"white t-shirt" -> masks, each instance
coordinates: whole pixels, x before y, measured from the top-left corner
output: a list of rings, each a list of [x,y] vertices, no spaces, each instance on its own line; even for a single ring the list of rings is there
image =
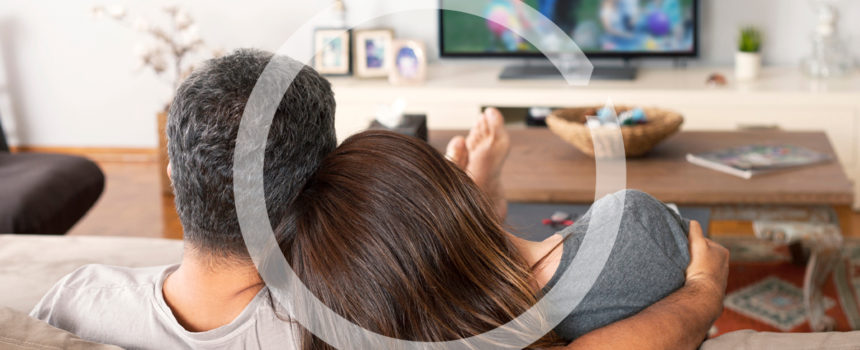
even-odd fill
[[[164,280],[178,265],[144,268],[132,268],[98,265],[86,265],[64,277],[47,293],[31,312],[31,316],[47,322],[55,327],[69,331],[87,340],[120,346],[129,349],[297,349],[298,344],[296,326],[283,316],[279,319],[267,288],[263,288],[236,319],[229,324],[206,332],[189,332],[178,323],[163,297],[162,286]]]

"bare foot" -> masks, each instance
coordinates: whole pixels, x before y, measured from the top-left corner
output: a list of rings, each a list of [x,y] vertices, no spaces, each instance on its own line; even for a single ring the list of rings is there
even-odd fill
[[[446,157],[461,169],[465,170],[468,163],[468,150],[466,146],[466,142],[464,137],[458,135],[451,139],[447,147],[446,152]]]
[[[466,171],[479,187],[487,194],[500,218],[505,219],[507,212],[507,203],[501,181],[501,170],[509,152],[510,144],[509,137],[504,127],[504,118],[496,108],[488,108],[484,113],[480,115],[476,124],[465,139],[460,136],[453,138],[448,145],[446,154],[448,158],[458,166]]]
[[[483,192],[487,194],[500,218],[504,220],[507,214],[507,205],[501,180],[501,170],[509,152],[510,146],[509,136],[504,127],[503,117],[497,109],[489,108],[478,119],[477,123],[466,138],[459,136],[454,137],[449,143],[446,150],[446,156],[459,167],[467,172]],[[561,249],[557,249],[562,238],[558,233],[541,242],[528,241],[509,233],[511,240],[528,264],[535,267],[534,285],[540,289],[549,281],[559,266],[561,255]],[[539,261],[543,262],[538,266]]]

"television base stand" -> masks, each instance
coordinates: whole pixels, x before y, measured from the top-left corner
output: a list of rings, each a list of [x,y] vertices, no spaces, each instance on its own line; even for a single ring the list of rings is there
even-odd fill
[[[534,64],[527,64],[525,65],[511,65],[504,68],[499,77],[500,80],[518,80],[541,79],[563,79],[562,75],[556,67],[550,64],[532,65]],[[637,68],[629,65],[622,66],[595,66],[590,79],[599,80],[636,80]]]

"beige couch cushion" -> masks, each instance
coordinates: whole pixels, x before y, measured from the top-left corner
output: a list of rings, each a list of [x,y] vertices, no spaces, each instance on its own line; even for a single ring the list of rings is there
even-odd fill
[[[28,313],[47,291],[62,277],[83,265],[96,263],[132,267],[152,266],[174,264],[180,262],[182,250],[182,242],[177,240],[138,238],[86,236],[42,236],[20,235],[0,235],[0,305]]]
[[[53,327],[46,323],[30,317],[25,313],[5,307],[0,307],[0,343],[0,349],[37,349],[41,350],[52,349],[65,349],[69,350],[84,349],[107,350],[120,349],[119,347],[94,343],[82,340],[72,334]]]

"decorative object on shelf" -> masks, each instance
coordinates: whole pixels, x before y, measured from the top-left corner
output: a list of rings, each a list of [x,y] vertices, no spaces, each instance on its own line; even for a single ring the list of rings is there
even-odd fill
[[[594,157],[595,153],[595,145],[592,138],[592,132],[599,137],[603,133],[616,133],[618,129],[618,124],[606,125],[601,122],[599,117],[589,117],[600,115],[600,110],[606,107],[580,107],[555,110],[546,120],[550,130],[585,154]],[[647,123],[626,126],[620,127],[624,145],[624,150],[606,150],[602,153],[613,155],[619,155],[623,151],[627,157],[638,157],[644,155],[662,141],[679,130],[683,120],[683,116],[676,112],[658,108],[647,108],[641,108],[643,117],[647,117]],[[631,118],[637,114],[634,107],[619,106],[610,111],[623,116],[630,112]],[[597,142],[597,147],[603,147],[602,142]],[[595,120],[593,123],[589,119]]]
[[[151,39],[147,42],[138,44],[135,48],[135,52],[139,58],[141,68],[148,68],[171,84],[172,92],[176,90],[182,81],[190,74],[194,67],[187,59],[192,55],[200,54],[207,46],[200,36],[198,28],[194,20],[187,12],[176,6],[167,6],[162,9],[170,21],[170,25],[166,27],[157,26],[142,18],[130,20],[124,7],[120,6],[106,6],[97,5],[91,10],[94,17],[98,19],[106,16],[125,26],[146,34]],[[220,56],[222,51],[218,49],[210,49],[211,56]]]
[[[389,75],[389,83],[396,85],[421,84],[426,80],[427,60],[425,47],[422,42],[413,40],[395,40],[392,44],[392,48],[391,52],[392,56],[391,60],[393,66]]]
[[[107,6],[98,5],[93,7],[91,11],[93,16],[98,19],[106,16],[125,26],[146,34],[150,41],[136,45],[135,51],[140,60],[140,68],[149,68],[158,76],[171,84],[171,96],[165,106],[157,115],[159,146],[159,155],[162,190],[163,194],[173,194],[166,171],[168,161],[166,147],[167,143],[165,129],[169,104],[174,93],[181,83],[194,70],[194,65],[187,61],[189,57],[202,58],[200,54],[208,47],[199,35],[198,28],[193,19],[187,12],[176,6],[167,6],[162,9],[170,21],[170,25],[166,27],[157,26],[142,18],[130,20],[124,7],[120,6]],[[216,57],[221,55],[221,49],[210,49],[210,55]]]
[[[401,134],[418,138],[427,141],[428,139],[428,132],[425,114],[404,114],[407,105],[405,100],[401,98],[396,100],[391,106],[381,106],[377,112],[376,118],[370,124],[369,129],[380,129],[393,131]]]
[[[346,28],[348,27],[346,19],[346,8],[342,0],[335,0],[329,12],[329,18],[325,19],[323,23],[318,24],[331,28]]]
[[[388,29],[376,29],[374,30],[361,30],[355,32],[355,70],[356,76],[364,78],[383,77],[387,77],[392,67],[390,50],[393,38],[393,31]]]
[[[760,31],[753,27],[746,27],[741,30],[739,39],[738,50],[735,57],[735,74],[737,79],[742,80],[752,80],[757,78],[760,73],[762,63],[760,53],[762,40]]]
[[[320,73],[324,75],[338,75],[343,76],[352,74],[352,57],[351,44],[352,35],[351,31],[343,29],[331,28],[317,28],[314,33],[314,55],[313,64],[315,69]]]
[[[816,8],[815,12],[818,18],[818,23],[812,37],[812,53],[802,61],[802,67],[805,73],[814,78],[825,78],[842,76],[853,69],[853,60],[851,56],[846,50],[847,45],[838,35],[838,11],[836,7],[837,0],[813,0],[812,2]]]
[[[709,75],[706,81],[706,85],[708,86],[715,87],[721,87],[726,85],[727,81],[726,77],[722,74],[718,73],[714,73],[710,75]]]

